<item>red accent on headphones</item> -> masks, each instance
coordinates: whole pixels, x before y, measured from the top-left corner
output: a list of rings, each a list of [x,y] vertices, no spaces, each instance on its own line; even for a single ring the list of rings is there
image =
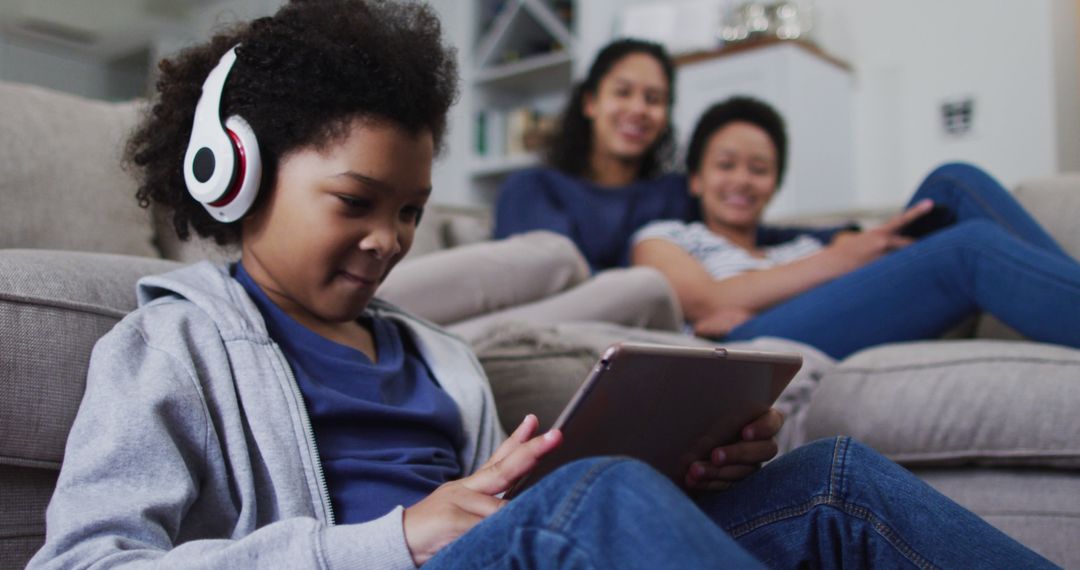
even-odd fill
[[[236,150],[238,159],[237,163],[236,174],[228,191],[218,200],[208,205],[215,207],[222,207],[230,203],[238,194],[242,186],[247,169],[247,163],[245,150],[238,135],[228,128],[226,131],[232,141],[233,145]]]

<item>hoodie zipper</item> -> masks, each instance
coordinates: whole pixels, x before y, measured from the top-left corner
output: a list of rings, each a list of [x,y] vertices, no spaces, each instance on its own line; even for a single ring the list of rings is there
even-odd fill
[[[299,404],[302,425],[309,446],[309,450],[313,456],[313,464],[320,492],[320,496],[329,526],[336,526],[336,521],[332,505],[329,498],[329,492],[321,459],[311,423],[302,394],[290,366],[278,347],[273,345],[273,349],[285,371],[295,398]]]

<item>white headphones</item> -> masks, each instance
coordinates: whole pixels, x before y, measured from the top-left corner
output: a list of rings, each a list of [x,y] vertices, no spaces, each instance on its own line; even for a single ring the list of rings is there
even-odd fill
[[[222,57],[206,79],[195,112],[191,135],[184,159],[184,178],[189,193],[217,220],[227,223],[237,221],[249,210],[257,195],[261,179],[261,158],[256,137],[250,126],[242,117],[235,115],[228,117],[223,126],[220,115],[221,98],[226,79],[236,59],[236,45]]]

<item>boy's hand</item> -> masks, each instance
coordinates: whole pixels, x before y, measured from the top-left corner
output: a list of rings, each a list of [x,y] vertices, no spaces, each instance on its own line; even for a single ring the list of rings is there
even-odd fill
[[[537,437],[531,437],[538,426],[538,419],[531,413],[496,451],[486,464],[470,476],[443,484],[429,496],[405,510],[403,523],[406,542],[416,565],[421,565],[435,555],[440,549],[467,532],[478,523],[498,510],[506,502],[494,496],[507,490],[520,478],[529,472],[541,457],[556,447],[561,441],[561,433],[555,429]]]
[[[759,469],[762,463],[776,456],[778,448],[775,438],[783,424],[784,417],[775,407],[770,410],[743,428],[740,441],[713,449],[708,460],[695,462],[689,468],[685,478],[685,484],[688,489],[699,491],[714,491],[727,489],[731,484],[748,476]]]

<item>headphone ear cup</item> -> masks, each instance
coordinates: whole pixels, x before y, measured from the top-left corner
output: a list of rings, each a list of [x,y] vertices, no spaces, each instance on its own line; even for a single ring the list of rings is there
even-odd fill
[[[231,141],[236,159],[232,179],[232,185],[222,198],[214,202],[204,204],[205,209],[217,220],[227,223],[237,221],[246,214],[256,199],[261,181],[262,164],[260,151],[254,131],[242,117],[234,115],[225,120],[225,128]]]

